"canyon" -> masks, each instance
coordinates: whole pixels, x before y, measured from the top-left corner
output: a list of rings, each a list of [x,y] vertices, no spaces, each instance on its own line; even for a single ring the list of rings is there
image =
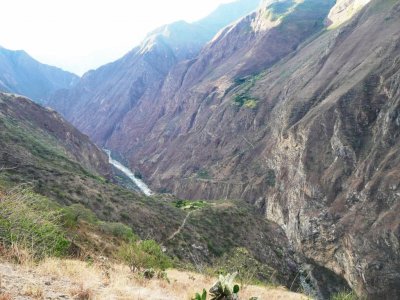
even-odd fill
[[[400,299],[400,2],[396,0],[324,0],[284,1],[264,0],[257,9],[258,1],[240,1],[225,5],[216,13],[196,23],[177,22],[155,30],[136,48],[119,60],[87,73],[72,86],[56,90],[44,103],[58,112],[101,147],[120,157],[133,173],[138,170],[151,189],[163,197],[172,194],[181,199],[216,201],[238,200],[234,205],[255,208],[257,232],[263,228],[283,244],[287,261],[280,271],[286,282],[293,280],[292,260],[296,260],[300,267],[298,271],[316,298],[326,299],[341,289],[351,288],[361,297],[369,299]],[[274,268],[278,269],[279,259],[269,250],[260,253],[254,250],[255,256],[272,259]],[[180,225],[185,216],[181,214],[172,218],[175,225]],[[128,222],[145,231],[132,217]],[[97,167],[105,174],[110,171],[102,164]],[[168,230],[159,234],[164,238],[174,231]],[[272,223],[263,224],[259,216]],[[237,12],[229,5],[239,5]],[[91,160],[85,153],[83,161]]]

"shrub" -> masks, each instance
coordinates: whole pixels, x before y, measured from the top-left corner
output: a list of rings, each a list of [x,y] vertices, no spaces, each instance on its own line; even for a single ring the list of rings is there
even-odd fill
[[[203,208],[209,205],[208,204],[206,201],[193,201],[183,200],[179,200],[175,202],[174,203],[176,208],[179,208],[185,210],[194,210]]]
[[[120,248],[118,254],[119,258],[126,263],[127,263],[133,272],[137,270],[148,269],[152,268],[157,270],[161,269],[162,270],[172,267],[172,263],[170,259],[163,253],[161,247],[155,241],[151,240],[147,240],[140,242],[132,242],[123,244]]]
[[[240,248],[235,248],[230,251],[222,256],[216,264],[218,273],[221,274],[225,274],[237,271],[238,273],[236,277],[240,284],[242,288],[250,284],[256,284],[260,282],[260,279],[263,279],[263,281],[268,280],[270,284],[274,284],[272,276],[273,274],[273,270],[264,264],[255,259],[247,249],[238,247]]]
[[[236,94],[233,99],[233,103],[239,107],[243,107],[253,109],[257,107],[258,100],[250,97],[247,93],[243,93],[245,94]]]
[[[9,248],[17,246],[28,250],[31,255],[36,259],[40,259],[49,256],[61,256],[66,254],[71,243],[66,239],[65,233],[62,229],[62,217],[61,210],[54,208],[49,200],[28,190],[14,190],[13,192],[4,196],[0,196],[0,243]]]
[[[258,101],[254,99],[247,99],[243,104],[244,107],[247,108],[253,109],[257,107],[257,105]]]
[[[69,206],[62,209],[62,217],[64,225],[71,228],[74,228],[78,226],[79,221],[84,221],[88,223],[93,224],[95,223],[97,219],[94,213],[90,210],[85,207],[81,204],[74,204]]]
[[[99,226],[101,231],[104,233],[112,235],[123,239],[126,241],[133,241],[137,240],[137,238],[130,227],[121,223],[115,222],[100,222]]]
[[[197,177],[201,179],[205,179],[206,180],[211,178],[210,174],[209,173],[206,169],[202,169],[198,171],[197,172]]]

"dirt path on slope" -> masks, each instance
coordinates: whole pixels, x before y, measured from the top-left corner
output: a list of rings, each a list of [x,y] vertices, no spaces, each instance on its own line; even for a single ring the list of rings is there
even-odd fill
[[[179,234],[186,224],[186,222],[192,212],[193,211],[188,212],[182,223],[178,229],[166,240],[168,241],[172,239],[178,234]]]

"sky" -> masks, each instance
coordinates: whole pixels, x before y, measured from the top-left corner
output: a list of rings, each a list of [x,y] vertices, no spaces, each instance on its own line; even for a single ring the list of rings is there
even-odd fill
[[[81,75],[86,71],[117,59],[139,44],[146,34],[159,26],[179,20],[194,21],[206,16],[222,3],[232,2],[233,0],[93,0],[1,0],[0,33],[0,45],[11,50],[24,50],[33,57],[43,63],[50,64],[75,73]]]

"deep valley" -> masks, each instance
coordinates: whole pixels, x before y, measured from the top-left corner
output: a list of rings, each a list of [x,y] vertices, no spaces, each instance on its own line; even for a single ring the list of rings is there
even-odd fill
[[[239,272],[240,279],[246,278],[253,284],[283,285],[288,289],[316,299],[400,299],[400,2],[396,0],[267,0],[261,1],[240,0],[220,6],[214,13],[196,23],[178,22],[166,25],[150,33],[143,42],[120,59],[88,72],[80,78],[35,64],[36,79],[42,84],[31,83],[37,88],[29,88],[30,74],[14,61],[21,53],[0,56],[0,111],[0,204],[28,193],[33,202],[50,203],[51,211],[67,211],[74,224],[60,229],[68,243],[64,255],[82,259],[104,255],[119,263],[127,261],[127,245],[150,256],[155,254],[136,246],[154,242],[160,254],[156,261],[164,266],[210,274]],[[333,298],[342,292],[352,298]],[[0,237],[7,248],[14,243]],[[0,213],[0,228],[7,218]]]

